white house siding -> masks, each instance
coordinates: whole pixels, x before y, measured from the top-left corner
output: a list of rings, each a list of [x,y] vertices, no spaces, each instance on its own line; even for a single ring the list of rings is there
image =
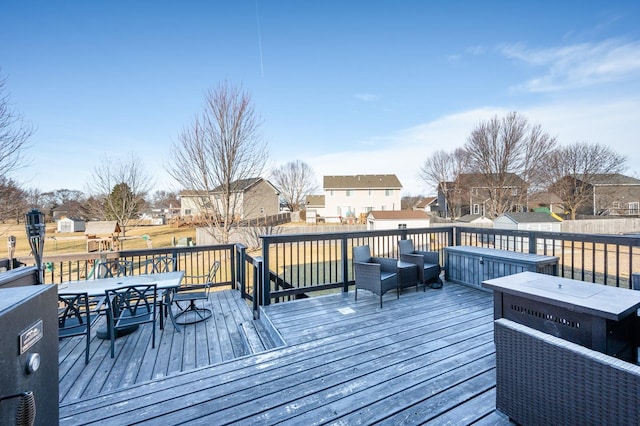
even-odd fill
[[[400,210],[401,193],[400,189],[334,189],[325,191],[325,206],[321,215],[324,213],[324,217],[345,217],[351,215],[358,218],[362,212],[365,214],[373,210],[387,211]]]

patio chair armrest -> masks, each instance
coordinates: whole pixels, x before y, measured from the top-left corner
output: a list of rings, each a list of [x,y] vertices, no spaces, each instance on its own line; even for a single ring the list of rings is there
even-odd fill
[[[380,265],[381,271],[388,272],[397,272],[397,259],[393,258],[381,257],[372,257],[370,262],[374,262]]]
[[[381,273],[381,265],[376,263],[354,262],[354,268],[355,280],[358,282],[380,281]]]
[[[421,255],[413,253],[406,253],[400,255],[400,261],[414,264],[418,266],[418,268],[423,268],[424,266],[424,259]]]
[[[424,260],[425,263],[438,264],[439,266],[439,253],[434,251],[415,251],[415,254],[419,254],[419,255],[423,256]]]

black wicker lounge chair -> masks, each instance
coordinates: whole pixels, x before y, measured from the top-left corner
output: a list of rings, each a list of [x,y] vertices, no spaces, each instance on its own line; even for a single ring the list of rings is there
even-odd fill
[[[398,241],[398,245],[400,256],[400,261],[411,263],[417,265],[419,281],[424,284],[425,288],[428,283],[432,289],[442,288],[443,283],[440,277],[441,268],[439,262],[439,255],[437,252],[416,250],[414,248],[413,241],[409,239]]]
[[[380,296],[380,306],[382,309],[382,296],[389,290],[396,289],[399,299],[400,290],[398,286],[397,267],[397,259],[381,257],[372,257],[370,254],[370,249],[367,244],[366,246],[361,246],[353,247],[354,274],[355,276],[355,299],[357,301],[358,289],[364,289]]]

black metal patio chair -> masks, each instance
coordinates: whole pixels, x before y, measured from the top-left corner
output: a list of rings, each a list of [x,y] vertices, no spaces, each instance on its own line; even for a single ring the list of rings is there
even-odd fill
[[[212,314],[210,309],[202,307],[197,307],[196,300],[208,300],[211,286],[215,283],[217,273],[220,266],[220,261],[214,261],[211,266],[208,274],[204,275],[189,276],[185,276],[181,285],[173,296],[173,302],[178,307],[179,311],[175,316],[176,323],[183,325],[196,323],[208,319]],[[180,304],[185,302],[189,304],[184,309]]]
[[[109,308],[107,316],[108,320],[108,330],[111,343],[111,358],[114,358],[114,353],[115,339],[118,331],[124,329],[129,329],[147,323],[153,324],[152,331],[152,347],[155,348],[155,337],[156,333],[155,328],[157,301],[157,286],[154,284],[143,284],[108,290],[105,291]]]
[[[176,271],[177,259],[171,256],[158,256],[145,260],[145,274],[152,274],[173,272]],[[170,307],[171,309],[172,297],[172,290],[164,290],[158,300],[158,305],[160,309],[160,329],[164,329],[164,320],[168,315]]]
[[[98,319],[98,314],[93,309],[89,298],[86,292],[84,293],[74,293],[58,295],[58,335],[60,339],[75,336],[86,335],[85,364],[88,364],[90,356],[90,344],[91,326]]]

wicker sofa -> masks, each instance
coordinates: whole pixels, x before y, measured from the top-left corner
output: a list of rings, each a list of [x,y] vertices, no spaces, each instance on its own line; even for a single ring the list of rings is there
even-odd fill
[[[501,318],[494,322],[496,353],[496,408],[520,425],[640,425],[640,366],[606,355],[517,323]]]

